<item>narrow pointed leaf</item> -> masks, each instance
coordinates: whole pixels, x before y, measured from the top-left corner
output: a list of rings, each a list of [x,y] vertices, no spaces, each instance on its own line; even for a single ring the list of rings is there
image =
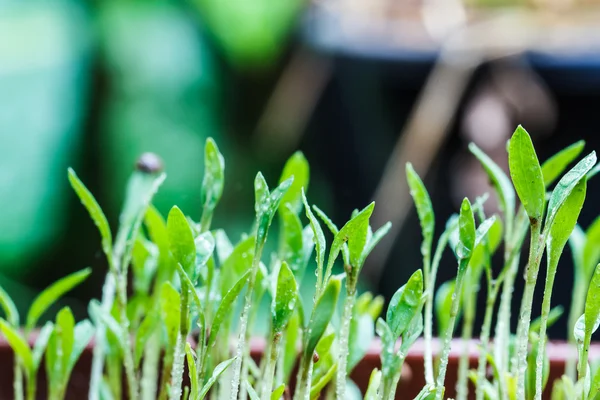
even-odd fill
[[[423,238],[421,246],[421,253],[423,257],[430,258],[432,246],[435,224],[435,218],[433,208],[427,189],[413,167],[411,163],[407,163],[406,168],[407,181],[410,188],[410,193],[414,201],[421,226],[421,231]]]
[[[212,324],[208,341],[207,346],[209,349],[213,347],[217,339],[221,325],[227,316],[231,315],[231,311],[233,308],[236,300],[248,281],[250,270],[247,270],[224,296],[213,318]]]
[[[530,137],[523,127],[519,126],[514,133],[509,143],[509,167],[512,180],[519,198],[528,216],[535,221],[540,221],[543,215],[545,203],[545,186],[541,168]]]
[[[81,355],[89,343],[91,339],[94,334],[94,327],[87,319],[76,324],[74,328],[74,340],[71,353],[69,357],[67,369],[67,374],[70,375],[74,368]]]
[[[196,247],[192,231],[182,211],[176,206],[174,206],[169,213],[167,221],[167,227],[171,252],[175,261],[180,263],[189,275],[193,275],[195,259],[196,257]]]
[[[13,326],[19,326],[20,320],[19,314],[17,309],[14,303],[6,291],[0,286],[0,307],[5,315],[5,319]]]
[[[212,213],[221,197],[224,186],[224,172],[225,166],[224,159],[219,150],[215,142],[212,138],[208,138],[205,145],[204,166],[204,175],[202,185],[201,197],[200,201],[204,207],[204,212]]]
[[[286,385],[283,383],[280,385],[275,389],[272,391],[270,399],[273,400],[280,400],[283,395],[285,391]]]
[[[11,326],[4,320],[0,318],[0,330],[10,346],[21,361],[26,371],[31,371],[34,365],[32,353],[27,342],[23,339],[21,335],[16,329]]]
[[[423,293],[423,277],[422,270],[419,269],[411,276],[407,283],[400,288],[393,296],[387,309],[386,321],[395,337],[398,338],[405,332],[416,313],[420,311],[420,304]]]
[[[466,197],[462,203],[459,218],[459,241],[456,248],[456,252],[457,256],[460,260],[465,259],[469,259],[475,246],[476,238],[475,222],[470,202]]]
[[[286,204],[290,204],[290,208],[296,215],[302,210],[302,190],[307,190],[310,176],[310,169],[307,161],[302,152],[297,151],[288,159],[283,169],[280,179],[280,184],[289,178],[293,176],[293,183],[282,198],[279,210],[282,211]]]
[[[181,307],[180,296],[178,292],[169,282],[165,282],[162,286],[160,296],[161,317],[167,334],[167,343],[169,347],[174,348],[179,330]]]
[[[193,394],[198,393],[198,377],[197,373],[195,355],[194,351],[191,346],[187,341],[186,343],[185,350],[189,376],[190,382],[190,392]]]
[[[337,363],[334,363],[321,378],[312,385],[310,392],[310,400],[317,400],[322,391],[325,387],[334,377],[337,370]]]
[[[506,221],[512,221],[515,213],[515,192],[512,183],[501,168],[480,149],[475,144],[471,143],[469,149],[481,163],[489,178],[498,196],[500,207],[504,214]]]
[[[227,235],[225,231],[221,229],[219,229],[214,232],[215,246],[216,254],[220,263],[223,264],[229,257],[233,251],[233,246]]]
[[[207,394],[214,384],[227,369],[231,365],[235,359],[235,357],[222,362],[216,366],[211,376],[204,385],[202,389],[196,398],[196,400],[203,400]]]
[[[44,290],[36,297],[31,306],[27,315],[26,324],[27,329],[30,330],[35,327],[39,319],[44,313],[50,307],[60,298],[66,293],[84,281],[91,273],[91,268],[86,268],[62,278],[54,283]]]
[[[41,363],[42,358],[47,346],[49,340],[54,328],[54,322],[48,321],[40,330],[35,342],[32,354],[33,363],[34,369],[38,369]]]
[[[272,310],[272,328],[273,332],[282,332],[294,312],[296,303],[298,296],[298,290],[296,281],[292,272],[285,261],[283,262],[279,270],[276,292]]]
[[[548,265],[552,266],[556,266],[562,254],[564,248],[575,227],[585,199],[587,185],[585,177],[575,186],[558,211],[550,228],[549,234],[547,238],[547,244]]]
[[[302,199],[304,204],[306,216],[309,220],[310,226],[313,232],[313,236],[315,245],[315,253],[317,265],[318,269],[322,270],[324,263],[326,248],[326,242],[325,238],[324,233],[318,221],[314,215],[307,201],[304,191],[302,191]]]
[[[82,203],[85,207],[100,233],[102,242],[102,248],[107,257],[111,258],[112,250],[112,236],[108,222],[101,208],[95,198],[78,177],[73,169],[69,168],[68,171],[68,178],[71,185]]]
[[[581,254],[582,258],[582,264],[584,268],[586,277],[589,277],[600,260],[600,217],[597,217],[587,229],[584,236],[586,237]]]
[[[335,311],[341,287],[341,280],[337,278],[332,278],[329,281],[323,292],[316,302],[313,314],[312,324],[309,331],[310,332],[305,350],[305,354],[312,354],[316,346],[326,329]]]
[[[224,263],[221,268],[221,295],[223,296],[228,292],[244,273],[250,269],[252,265],[252,260],[254,255],[255,241],[255,237],[251,236],[236,245],[231,254]]]
[[[290,268],[295,274],[299,272],[303,264],[304,258],[303,228],[300,220],[297,214],[292,210],[290,204],[280,206],[279,211],[281,226],[279,245],[279,259],[287,262]]]
[[[577,164],[560,179],[552,193],[548,205],[548,214],[546,220],[546,225],[545,229],[549,229],[548,226],[551,227],[556,215],[571,192],[586,175],[589,170],[596,164],[596,156],[595,152],[592,152]]]
[[[585,141],[581,140],[576,142],[560,151],[547,160],[541,165],[544,181],[546,187],[550,186],[564,171],[568,165],[572,163],[581,153],[585,145]]]

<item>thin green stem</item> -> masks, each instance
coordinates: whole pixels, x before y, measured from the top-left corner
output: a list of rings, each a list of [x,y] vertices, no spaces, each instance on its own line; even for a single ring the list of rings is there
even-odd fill
[[[526,272],[525,287],[522,300],[516,340],[517,345],[516,366],[512,373],[517,377],[517,399],[525,399],[525,378],[527,366],[528,338],[534,293],[541,260],[541,255],[543,252],[543,239],[540,234],[541,230],[541,226],[540,222],[532,222],[531,227],[530,249]]]
[[[481,346],[478,361],[477,375],[476,392],[476,400],[484,400],[484,387],[485,375],[487,364],[487,355],[489,352],[489,341],[494,307],[498,293],[498,284],[489,282],[488,279],[488,292],[484,317],[480,338]]]
[[[436,383],[436,391],[435,400],[442,400],[444,389],[445,378],[454,327],[457,315],[458,315],[463,283],[469,260],[467,259],[461,259],[459,263],[458,271],[456,279],[454,294],[453,293],[449,322],[445,333]]]
[[[583,274],[576,271],[573,295],[573,301],[572,301],[568,319],[568,340],[573,350],[572,354],[570,354],[567,360],[565,370],[565,374],[573,380],[575,380],[577,373],[576,369],[577,363],[576,353],[574,350],[576,347],[576,343],[573,330],[578,318],[583,314],[584,310],[588,284]]]
[[[37,384],[37,378],[34,373],[27,377],[27,400],[35,400],[36,396]]]
[[[310,400],[310,389],[312,385],[313,359],[312,354],[304,354],[301,360],[300,367],[298,373],[297,386],[296,391],[294,395],[294,400]]]
[[[90,386],[88,396],[89,400],[99,400],[101,383],[103,374],[106,342],[106,329],[105,324],[99,321],[95,333],[95,345],[93,351],[93,355],[90,379]],[[103,286],[102,297],[102,311],[109,314],[114,301],[116,286],[116,281],[115,277],[116,273],[113,268],[110,267]]]
[[[19,358],[15,353],[14,360],[14,378],[13,382],[14,398],[16,400],[24,400],[23,385],[23,376]]]
[[[155,331],[149,339],[145,347],[142,369],[142,376],[140,384],[141,388],[141,400],[155,400],[157,397],[157,392],[158,372],[160,357],[160,336],[158,331]]]
[[[460,356],[459,363],[458,376],[456,388],[457,393],[456,398],[458,400],[466,400],[468,392],[468,381],[469,359],[469,347],[472,336],[475,312],[476,297],[477,293],[474,287],[473,282],[469,282],[466,292],[468,292],[466,304],[464,306],[464,311],[462,335],[461,334],[463,348]]]
[[[494,351],[494,358],[502,377],[506,376],[509,370],[509,355],[508,351],[509,345],[512,299],[514,288],[514,284],[518,273],[521,248],[527,231],[527,216],[522,206],[518,212],[512,230],[506,229],[504,239],[505,244],[503,272],[506,271],[501,295],[500,304],[495,332]]]
[[[245,296],[245,299],[240,322],[240,329],[236,352],[236,358],[233,367],[233,377],[231,387],[230,400],[237,400],[240,387],[241,379],[242,366],[244,359],[246,345],[246,341],[248,325],[248,321],[252,305],[253,295],[257,272],[259,267],[261,257],[264,243],[259,243],[257,242],[254,255],[251,272],[248,285]]]
[[[356,291],[355,280],[351,278],[347,278],[346,283],[346,295],[341,323],[339,341],[338,367],[336,373],[336,399],[345,399],[347,360],[349,352],[348,344],[350,328],[354,306],[356,299]],[[350,268],[345,269],[350,270]]]
[[[543,298],[541,316],[541,321],[536,361],[535,395],[534,400],[542,400],[542,390],[543,366],[545,353],[547,322],[551,307],[551,299],[554,282],[558,263],[558,259],[550,261],[550,256],[549,260]]]
[[[119,311],[120,311],[120,323],[123,335],[122,339],[124,344],[123,359],[124,364],[129,396],[130,400],[137,400],[139,395],[132,352],[132,346],[129,331],[129,322],[127,314],[127,283],[125,274],[121,273],[118,278],[117,290]]]
[[[171,380],[169,396],[169,400],[178,400],[181,398],[184,367],[185,355],[185,345],[188,333],[189,295],[190,288],[186,285],[183,285],[181,296],[181,305],[180,328],[175,347],[173,360],[173,364],[171,372]]]
[[[403,360],[400,360],[399,365],[400,366],[397,371],[395,371],[393,375],[388,377],[384,377],[383,388],[383,394],[382,399],[395,399],[395,395],[401,375],[402,369]]]
[[[265,372],[263,376],[263,381],[261,395],[261,400],[270,400],[273,384],[273,380],[275,372],[275,368],[279,357],[280,346],[281,342],[281,332],[276,332],[272,335],[271,342],[271,349],[265,368]]]
[[[431,272],[428,280],[425,280],[426,288],[426,295],[424,323],[424,361],[425,379],[427,384],[434,384],[433,362],[432,339],[433,310],[434,294],[437,272],[441,260],[442,254],[446,247],[448,242],[449,236],[448,229],[441,236],[438,242],[431,266]]]

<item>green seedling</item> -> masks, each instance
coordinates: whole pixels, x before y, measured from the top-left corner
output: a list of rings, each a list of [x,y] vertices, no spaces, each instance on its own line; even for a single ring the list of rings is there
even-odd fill
[[[387,223],[373,233],[370,223],[374,203],[354,212],[340,228],[318,207],[309,205],[306,195],[310,174],[309,164],[300,152],[293,154],[284,166],[277,187],[271,191],[261,173],[255,178],[255,223],[238,239],[211,225],[225,189],[223,157],[213,139],[206,140],[199,222],[174,205],[166,217],[150,204],[165,177],[157,156],[144,154],[131,177],[115,236],[98,202],[71,169],[68,179],[99,231],[108,269],[101,299],[89,303],[90,320],[77,322],[67,306],[40,329],[32,348],[28,336],[57,301],[91,274],[88,268],[57,281],[37,297],[23,320],[5,289],[0,288],[0,333],[15,351],[14,399],[36,399],[38,371],[44,358],[50,400],[64,399],[75,364],[91,339],[95,336],[89,399],[194,400],[278,400],[291,397],[300,400],[364,398],[349,376],[365,356],[376,333],[381,341],[381,367],[372,372],[364,400],[394,400],[407,352],[423,334],[425,384],[415,400],[441,400],[449,393],[445,377],[454,334],[461,336],[465,345],[460,352],[456,400],[470,398],[468,381],[472,381],[477,400],[541,400],[544,387],[551,385],[553,400],[600,398],[600,367],[588,355],[592,336],[600,324],[600,218],[585,231],[577,225],[589,182],[599,169],[593,152],[575,162],[583,151],[584,142],[575,143],[540,164],[529,134],[519,126],[508,144],[509,175],[475,145],[468,146],[486,172],[498,200],[499,213],[488,218],[483,211],[488,195],[463,201],[458,214],[451,216],[436,239],[434,208],[423,180],[409,163],[406,168],[407,181],[422,228],[421,266],[393,296],[381,318],[385,300],[368,292],[359,293],[360,273],[370,252],[391,228]],[[566,243],[572,247],[575,264],[574,301],[569,314],[570,341],[578,347],[578,359],[558,382],[548,382],[547,329],[562,316],[562,308],[550,308],[555,278]],[[477,367],[470,371],[467,344],[473,338],[479,288],[487,290]],[[458,264],[456,276],[436,289],[439,264],[449,246]],[[510,321],[515,281],[520,275],[526,278],[516,336],[511,332]],[[267,327],[266,346],[260,362],[254,360],[250,345],[254,325]],[[545,253],[547,260],[542,308],[534,321],[533,295]],[[313,271],[316,278],[314,291],[307,295],[299,286]],[[433,354],[434,315],[441,344],[440,353]],[[267,246],[273,222],[279,225],[275,246]],[[520,258],[529,231],[528,263],[521,265]],[[262,301],[271,304],[267,316],[257,312]],[[290,394],[292,374],[298,360],[295,392]],[[503,262],[496,270],[491,263],[499,257]],[[323,224],[334,238],[328,244]],[[334,273],[340,261],[344,273]],[[190,384],[183,386],[185,370]]]

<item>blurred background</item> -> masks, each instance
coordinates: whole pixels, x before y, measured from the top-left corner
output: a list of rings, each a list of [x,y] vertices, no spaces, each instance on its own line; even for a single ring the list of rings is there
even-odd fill
[[[472,198],[490,189],[486,177],[466,147],[472,140],[506,169],[506,141],[518,123],[532,133],[541,161],[580,138],[587,141],[586,151],[599,150],[597,132],[600,127],[600,32],[596,0],[314,0],[196,0],[167,2],[132,0],[86,2],[73,0],[27,1],[2,0],[0,6],[0,283],[23,308],[37,292],[59,277],[88,265],[94,267],[93,279],[71,293],[68,302],[82,316],[89,298],[99,296],[105,265],[96,229],[68,185],[66,169],[72,165],[103,207],[115,227],[127,179],[139,154],[152,150],[164,159],[168,178],[154,202],[164,213],[175,203],[195,219],[199,218],[204,139],[214,137],[226,159],[226,188],[214,222],[235,234],[248,230],[253,218],[253,178],[258,169],[274,184],[286,159],[299,148],[311,163],[310,202],[318,204],[341,226],[354,209],[376,199],[375,228],[392,219],[395,229],[370,258],[364,270],[364,287],[390,297],[420,265],[420,229],[404,179],[404,163],[411,160],[430,189],[438,223],[437,236],[464,196]],[[573,273],[568,248],[559,270],[554,303],[568,306]],[[592,182],[580,223],[585,229],[599,213],[600,186]],[[448,251],[440,271],[439,283],[455,275],[454,259]],[[564,324],[558,323],[551,334],[565,336]],[[487,213],[496,211],[494,198],[487,203]]]

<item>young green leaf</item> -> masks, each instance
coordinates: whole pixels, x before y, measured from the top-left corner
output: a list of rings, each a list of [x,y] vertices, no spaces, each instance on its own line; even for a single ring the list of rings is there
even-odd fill
[[[540,221],[543,215],[545,203],[545,186],[541,168],[533,144],[529,135],[525,129],[520,126],[518,126],[509,142],[509,167],[512,180],[519,198],[530,219],[534,221]]]
[[[84,350],[89,343],[94,333],[94,328],[92,324],[87,320],[83,320],[75,325],[73,334],[74,340],[71,352],[68,358],[67,368],[66,371],[67,377],[70,376],[72,371]]]
[[[195,398],[195,400],[203,400],[207,394],[214,384],[227,369],[231,365],[235,359],[235,357],[222,362],[216,366],[211,376],[207,381],[202,388],[200,392]]]
[[[277,287],[272,309],[272,328],[273,332],[282,332],[292,315],[295,309],[295,304],[298,297],[298,290],[296,281],[292,272],[286,262],[283,262],[280,267],[277,282]]]
[[[600,217],[597,217],[588,228],[585,233],[585,243],[583,246],[581,253],[582,259],[581,261],[584,268],[586,278],[592,275],[593,270],[600,260]]]
[[[58,353],[57,354],[57,358],[60,365],[60,381],[67,382],[68,378],[70,359],[75,343],[75,320],[70,308],[66,307],[57,312],[54,334],[56,336]]]
[[[33,356],[28,344],[21,336],[17,330],[8,324],[4,319],[0,319],[0,330],[5,337],[10,346],[21,361],[23,366],[28,373],[33,370],[34,362]]]
[[[355,306],[355,311],[353,317],[350,322],[349,347],[349,351],[347,365],[347,370],[349,374],[354,368],[363,358],[366,354],[373,340],[375,334],[374,327],[374,318],[367,312],[360,314]]]
[[[452,303],[452,297],[455,290],[455,280],[449,280],[451,281],[444,282],[438,289],[436,293],[434,302],[439,332],[446,332],[448,328]],[[463,308],[459,307],[459,314]],[[458,318],[461,315],[457,315]]]
[[[91,273],[91,268],[86,268],[62,278],[52,284],[38,295],[33,302],[27,315],[26,322],[26,329],[29,330],[33,329],[36,325],[38,320],[44,313],[51,306],[62,296],[85,280]]]
[[[265,180],[260,171],[255,178],[255,208],[257,223],[257,242],[260,246],[265,242],[269,226],[276,211],[279,207],[282,198],[292,184],[294,178],[289,178],[283,182],[270,193]]]
[[[283,372],[284,382],[288,382],[297,359],[298,353],[298,341],[302,327],[300,314],[301,316],[302,311],[296,307],[296,311],[291,318],[288,324],[285,335],[285,341],[283,353]],[[296,304],[302,304],[299,299]]]
[[[474,144],[474,143],[470,143],[469,149],[481,163],[497,193],[501,210],[504,214],[507,225],[511,224],[515,213],[515,194],[512,183],[501,168],[493,161],[480,149]]]
[[[134,362],[137,368],[140,362],[146,346],[146,344],[150,338],[154,335],[155,331],[158,327],[159,319],[158,313],[154,310],[148,310],[147,314],[142,321],[138,328],[135,336],[134,357]]]
[[[398,338],[405,332],[416,313],[420,311],[421,298],[423,294],[423,277],[422,270],[419,269],[411,276],[407,283],[400,288],[393,296],[387,309],[386,321],[395,337]]]
[[[476,243],[476,233],[474,217],[469,199],[465,198],[462,203],[459,218],[459,241],[456,250],[457,257],[461,260],[470,258]]]
[[[171,252],[176,262],[180,263],[189,275],[192,276],[193,274],[196,255],[196,247],[192,231],[182,211],[176,206],[174,206],[169,213],[167,221],[167,227]]]
[[[564,308],[560,305],[553,308],[549,311],[547,322],[547,328],[549,328],[556,323],[558,319],[562,316],[564,312]],[[532,321],[530,325],[530,334],[533,333],[539,334],[541,323],[541,317],[538,317]]]
[[[381,371],[376,368],[372,372],[370,376],[369,383],[365,395],[364,400],[379,400],[379,393],[381,382],[382,375]]]
[[[347,223],[341,228],[339,233],[334,238],[332,245],[332,250],[336,245],[340,247],[342,243],[347,242],[348,244],[350,260],[351,266],[360,267],[360,260],[367,241],[367,235],[369,227],[369,220],[374,208],[374,201],[357,214]]]
[[[317,286],[321,285],[326,248],[326,242],[325,238],[324,233],[318,221],[314,215],[309,205],[305,195],[304,190],[302,190],[301,194],[304,205],[306,216],[309,220],[310,226],[312,230],[313,234],[313,238],[315,246],[315,256],[317,264]]]
[[[227,316],[229,316],[236,300],[247,282],[251,271],[247,270],[238,280],[224,296],[214,316],[207,345],[209,349],[213,347],[217,339],[221,325]]]
[[[245,383],[245,384],[248,396],[250,400],[260,400],[260,398],[259,396],[249,381],[246,378]]]
[[[407,163],[406,168],[407,181],[410,188],[410,193],[414,201],[420,221],[423,239],[421,246],[421,253],[423,256],[424,260],[429,260],[431,256],[431,251],[435,225],[435,218],[432,204],[429,195],[425,186],[413,167],[411,163]],[[425,266],[423,267],[427,268],[430,266]]]
[[[161,315],[167,336],[167,342],[168,348],[174,348],[179,330],[181,309],[180,295],[170,282],[165,282],[162,286],[160,296]]]
[[[117,338],[122,338],[123,335],[121,327],[117,321],[111,313],[105,311],[97,300],[93,300],[89,303],[88,310],[90,316],[94,322],[96,326],[104,326]],[[123,349],[123,343],[117,342],[121,349]]]
[[[222,265],[221,270],[221,281],[220,285],[221,295],[225,295],[246,271],[250,270],[252,265],[252,260],[254,256],[255,238],[254,236],[250,236],[236,245],[231,254]]]
[[[123,208],[119,218],[119,229],[117,233],[113,250],[115,257],[119,259],[124,256],[128,255],[133,244],[133,238],[137,235],[139,228],[153,197],[166,177],[165,173],[158,173],[158,170],[149,171],[143,168],[135,170],[128,182],[125,200]],[[140,161],[146,156],[157,158],[157,156],[150,154],[145,154]]]
[[[40,330],[37,338],[35,342],[32,354],[33,364],[34,370],[38,369],[41,363],[42,358],[47,346],[50,337],[54,329],[54,325],[52,321],[48,321]]]
[[[101,208],[94,197],[81,181],[78,177],[73,169],[69,167],[68,172],[68,178],[70,183],[80,200],[87,210],[90,216],[100,232],[102,243],[102,249],[108,258],[112,257],[112,237],[109,224]]]
[[[6,291],[0,286],[0,307],[5,315],[5,319],[13,326],[18,326],[20,317],[17,309],[14,303]]]
[[[225,169],[224,159],[219,150],[215,142],[212,138],[207,138],[205,146],[204,165],[204,175],[202,185],[201,198],[200,200],[204,207],[203,213],[213,214],[212,213],[221,197],[224,186],[224,167]]]
[[[286,385],[287,384],[283,383],[280,385],[275,389],[273,391],[271,394],[270,400],[280,400],[283,395],[285,391]]]
[[[322,391],[325,387],[334,377],[337,370],[337,363],[333,363],[324,375],[319,378],[311,387],[310,394],[310,400],[317,400],[319,397]]]
[[[309,181],[310,171],[309,165],[302,152],[297,151],[288,159],[283,169],[279,182],[281,183],[293,176],[293,182],[286,194],[283,197],[279,210],[282,211],[286,204],[290,204],[290,208],[296,215],[302,210],[302,201],[301,194],[303,190],[307,190]]]
[[[547,238],[547,243],[548,265],[552,266],[556,266],[566,244],[574,229],[585,199],[587,186],[585,177],[578,182],[557,212],[553,223],[550,227],[550,232]]]
[[[286,261],[295,275],[299,273],[304,261],[304,253],[303,228],[300,220],[297,214],[291,209],[291,205],[286,204],[279,207],[279,213],[281,220],[281,230],[279,244],[279,257],[281,261]]]
[[[424,319],[421,310],[424,302],[421,302],[418,312],[415,315],[413,319],[409,324],[408,327],[402,335],[402,343],[400,349],[401,353],[406,353],[422,333],[424,328]]]
[[[219,229],[214,232],[215,246],[216,254],[220,264],[223,264],[229,257],[233,251],[233,246],[229,238],[224,230]]]
[[[374,233],[368,239],[362,254],[359,261],[359,265],[363,265],[365,261],[368,256],[379,242],[385,237],[392,227],[392,223],[388,221],[388,222],[381,227]]]
[[[592,277],[587,294],[585,306],[585,332],[583,345],[584,353],[587,358],[587,350],[589,347],[591,340],[592,333],[596,330],[600,321],[600,264],[598,264]]]
[[[185,351],[188,368],[189,373],[190,385],[190,389],[191,393],[198,393],[198,378],[196,366],[196,359],[195,361],[196,356],[194,351],[191,347],[191,345],[186,341]]]
[[[585,141],[581,140],[563,149],[548,159],[541,165],[544,181],[546,187],[550,186],[563,172],[569,164],[573,162],[581,153],[585,145]]]
[[[321,295],[316,302],[313,313],[312,324],[308,331],[309,335],[305,349],[304,348],[305,354],[312,354],[316,346],[328,325],[335,311],[341,287],[341,280],[335,276],[334,278],[330,279]]]
[[[545,229],[551,229],[552,225],[557,213],[572,191],[585,176],[590,169],[596,164],[596,156],[595,152],[592,152],[577,164],[560,179],[552,193],[548,205],[548,213],[546,219],[546,225]]]
[[[204,232],[196,237],[194,240],[196,251],[196,262],[197,266],[203,266],[207,264],[209,260],[212,256],[215,248],[215,240],[213,236],[210,232]]]

